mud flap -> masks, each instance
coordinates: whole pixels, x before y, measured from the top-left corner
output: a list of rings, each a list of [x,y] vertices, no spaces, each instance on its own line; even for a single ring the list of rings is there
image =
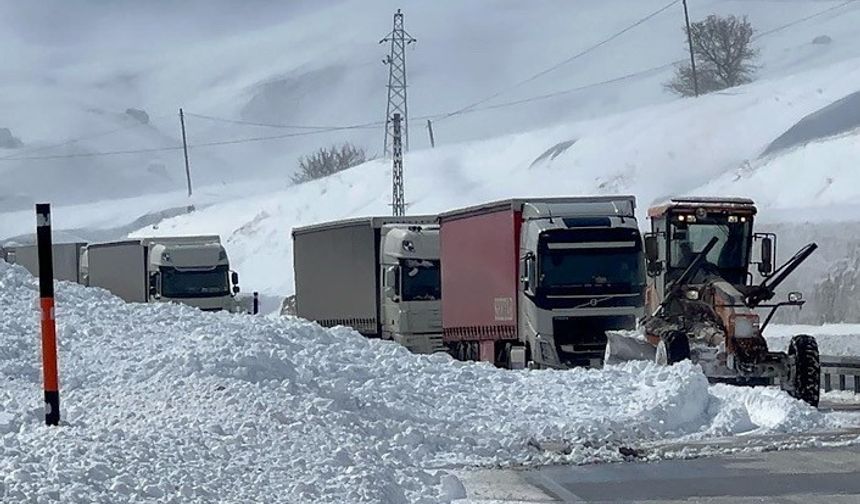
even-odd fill
[[[643,336],[637,331],[606,331],[607,341],[605,357],[605,364],[615,364],[628,361],[641,360],[646,360],[654,362],[656,357],[656,348],[645,340]]]
[[[483,340],[479,342],[479,360],[488,362],[493,363],[495,362],[495,341],[491,340]]]

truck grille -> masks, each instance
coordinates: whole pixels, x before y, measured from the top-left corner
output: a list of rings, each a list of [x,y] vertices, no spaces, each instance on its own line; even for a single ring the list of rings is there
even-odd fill
[[[602,359],[604,354],[607,340],[605,330],[635,329],[635,316],[617,316],[605,317],[593,316],[591,317],[558,317],[553,319],[553,333],[557,353],[561,362],[569,366],[588,365],[591,359]]]

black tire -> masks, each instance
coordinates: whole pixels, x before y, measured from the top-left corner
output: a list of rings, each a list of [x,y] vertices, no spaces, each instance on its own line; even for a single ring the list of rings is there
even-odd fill
[[[665,334],[662,339],[666,353],[666,364],[671,365],[686,360],[690,360],[690,345],[688,336],[683,331],[672,331]]]
[[[814,337],[807,335],[797,335],[792,338],[789,348],[789,356],[793,358],[794,368],[791,374],[793,383],[793,391],[792,396],[805,402],[814,407],[818,407],[820,392],[820,360],[817,342]]]

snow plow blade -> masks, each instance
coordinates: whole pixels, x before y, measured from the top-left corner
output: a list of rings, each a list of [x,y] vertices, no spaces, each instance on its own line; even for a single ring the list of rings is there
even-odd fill
[[[615,364],[628,361],[642,360],[655,361],[656,353],[655,347],[648,343],[640,332],[636,331],[606,331],[607,341],[605,359],[605,364]]]

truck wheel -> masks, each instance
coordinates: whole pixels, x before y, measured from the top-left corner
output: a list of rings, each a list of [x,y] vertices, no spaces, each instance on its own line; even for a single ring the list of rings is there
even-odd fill
[[[658,344],[656,352],[656,363],[663,365],[671,365],[685,360],[690,359],[690,348],[688,335],[681,331],[673,331],[666,333]]]
[[[789,374],[793,379],[793,391],[792,396],[809,404],[814,407],[818,407],[820,391],[820,361],[817,341],[810,335],[797,335],[792,338],[789,348],[789,356],[793,357],[794,365],[793,372]]]

